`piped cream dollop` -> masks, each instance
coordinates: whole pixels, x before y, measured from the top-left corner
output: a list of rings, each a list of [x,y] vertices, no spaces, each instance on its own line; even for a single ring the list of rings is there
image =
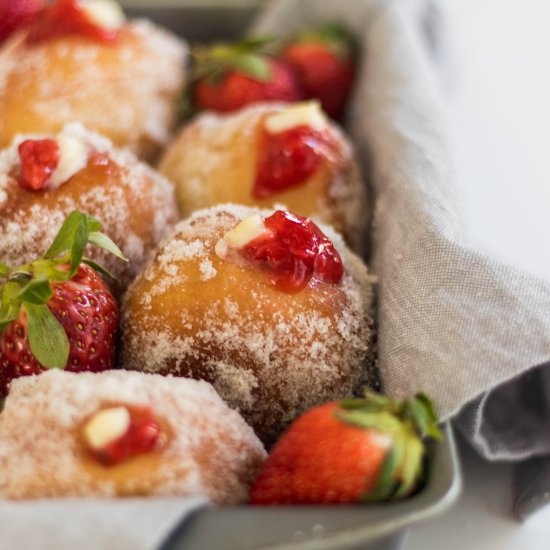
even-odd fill
[[[130,427],[130,414],[127,408],[119,406],[117,407],[112,407],[101,410],[90,418],[83,428],[83,436],[87,444],[94,450],[100,450],[124,436]]]
[[[328,120],[321,108],[319,101],[307,101],[294,104],[282,111],[269,115],[265,121],[265,128],[269,133],[274,134],[283,132],[299,126],[308,126],[318,131],[322,131],[326,129],[328,125]]]
[[[87,0],[82,3],[82,7],[89,19],[96,25],[107,30],[117,30],[123,25],[126,19],[123,11],[121,7],[118,3],[111,0]]]
[[[242,248],[257,238],[263,235],[268,235],[272,232],[267,228],[261,215],[255,214],[244,219],[240,222],[232,229],[225,234],[215,245],[215,254],[222,259],[226,259],[228,255],[229,250],[237,250]]]

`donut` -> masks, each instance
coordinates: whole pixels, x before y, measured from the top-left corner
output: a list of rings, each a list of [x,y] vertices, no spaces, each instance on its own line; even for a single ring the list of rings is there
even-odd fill
[[[122,308],[121,360],[123,368],[202,379],[212,383],[222,398],[242,415],[266,444],[272,443],[291,420],[314,405],[354,393],[365,385],[375,386],[377,377],[374,365],[374,332],[372,314],[373,279],[360,259],[348,250],[339,236],[329,228],[281,210],[275,212],[234,205],[220,205],[196,213],[176,226],[175,231],[157,250],[143,273],[139,275],[126,293]]]
[[[159,163],[159,170],[175,184],[178,203],[183,214],[187,215],[198,209],[225,203],[235,203],[266,208],[283,205],[292,212],[332,226],[341,233],[357,252],[362,253],[366,247],[366,231],[369,221],[367,198],[352,146],[339,128],[324,115],[316,101],[294,104],[262,103],[249,106],[230,114],[203,113],[190,122],[170,145]]]
[[[261,443],[239,415],[227,407],[209,384],[200,381],[123,371],[108,371],[101,373],[72,373],[52,369],[42,375],[15,380],[0,419],[0,497],[14,499],[93,496],[98,497],[159,495],[205,495],[217,504],[237,504],[246,500],[250,484],[265,458],[265,452]]]
[[[8,149],[0,151],[0,262],[15,267],[41,256],[52,242],[61,224],[71,211],[78,210],[96,217],[103,224],[103,231],[116,242],[130,261],[126,264],[105,251],[90,249],[91,258],[100,262],[118,278],[123,286],[128,284],[143,267],[150,251],[168,234],[177,220],[177,210],[173,194],[173,186],[163,177],[145,164],[138,161],[131,152],[114,148],[109,140],[87,130],[75,122],[53,135],[19,135]]]
[[[18,32],[14,32],[0,47],[0,147],[7,147],[18,133],[56,133],[66,124],[77,121],[109,138],[118,146],[128,147],[139,156],[149,160],[154,158],[168,141],[177,120],[179,99],[183,91],[188,48],[182,40],[145,20],[125,21],[121,9],[113,2],[102,0],[56,0],[37,13],[29,24]]]

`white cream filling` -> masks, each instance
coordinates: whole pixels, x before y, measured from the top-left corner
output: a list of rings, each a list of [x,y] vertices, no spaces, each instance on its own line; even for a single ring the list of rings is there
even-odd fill
[[[56,139],[59,149],[59,162],[56,168],[52,173],[47,184],[47,188],[56,188],[68,181],[73,176],[87,165],[89,152],[88,147],[84,142],[77,138],[68,134],[60,133]]]
[[[322,131],[328,127],[328,119],[322,110],[318,101],[308,101],[294,104],[282,111],[269,115],[265,121],[265,128],[269,133],[276,134],[303,125],[308,126],[318,131]]]
[[[215,254],[222,259],[226,258],[230,249],[239,249],[243,247],[260,236],[270,234],[270,230],[266,227],[263,219],[259,214],[255,214],[244,219],[232,229],[225,234],[215,245]]]
[[[83,433],[85,441],[92,449],[99,450],[119,439],[128,431],[130,424],[130,412],[124,407],[121,406],[104,409],[95,414],[85,425],[83,429]]]
[[[111,0],[85,0],[80,4],[88,17],[93,23],[102,28],[108,30],[117,30],[123,25],[126,19],[123,11],[121,7],[118,3]]]

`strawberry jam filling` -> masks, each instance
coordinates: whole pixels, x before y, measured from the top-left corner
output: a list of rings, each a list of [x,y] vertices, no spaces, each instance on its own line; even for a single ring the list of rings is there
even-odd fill
[[[264,220],[264,224],[269,231],[246,244],[239,251],[240,255],[249,261],[260,264],[269,273],[272,284],[279,289],[288,292],[296,292],[305,287],[312,279],[335,284],[339,283],[343,276],[343,266],[341,258],[330,239],[311,220],[283,211],[279,210]]]
[[[59,147],[56,141],[51,139],[41,139],[39,140],[24,140],[18,147],[18,151],[20,159],[21,167],[18,181],[21,186],[28,190],[38,190],[42,189],[46,186],[51,175],[58,166],[60,158],[60,152]]]
[[[260,139],[260,151],[257,164],[256,177],[252,193],[254,197],[264,198],[283,191],[289,188],[303,184],[317,171],[323,160],[333,156],[333,142],[330,135],[327,131],[318,131],[306,125],[300,125],[275,134],[264,130]]]
[[[125,407],[129,414],[129,423],[126,431],[118,438],[99,448],[95,448],[88,442],[87,446],[90,453],[98,462],[104,466],[113,466],[121,463],[141,454],[145,454],[151,452],[157,445],[162,434],[161,427],[150,409],[145,407]]]
[[[15,32],[27,26],[33,20],[36,15],[43,7],[43,0],[0,0],[0,44]]]
[[[85,36],[94,40],[104,42],[114,42],[118,37],[119,33],[117,29],[104,28],[92,20],[79,0],[56,0],[46,7],[38,14],[30,28],[27,41],[33,44],[59,37],[69,35],[78,35]]]

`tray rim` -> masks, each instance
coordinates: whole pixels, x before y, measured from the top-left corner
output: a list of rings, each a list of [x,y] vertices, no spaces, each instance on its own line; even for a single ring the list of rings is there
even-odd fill
[[[345,528],[322,537],[314,537],[299,541],[286,541],[279,543],[257,544],[242,546],[242,550],[316,550],[353,548],[358,545],[379,541],[383,538],[398,534],[410,526],[434,517],[450,508],[459,497],[462,487],[462,477],[455,439],[450,423],[446,422],[443,426],[445,437],[443,442],[433,445],[431,470],[426,485],[420,493],[411,499],[395,502],[375,504],[364,506],[295,506],[261,507],[240,506],[199,509],[176,526],[161,546],[160,550],[178,550],[189,547],[196,533],[210,532],[220,528],[225,521],[238,521],[239,517],[255,515],[257,519],[263,516],[306,516],[317,513],[321,509],[326,513],[356,513],[362,509],[367,517],[367,521],[354,527]],[[371,522],[368,518],[368,510],[382,510],[388,514],[387,518]]]

